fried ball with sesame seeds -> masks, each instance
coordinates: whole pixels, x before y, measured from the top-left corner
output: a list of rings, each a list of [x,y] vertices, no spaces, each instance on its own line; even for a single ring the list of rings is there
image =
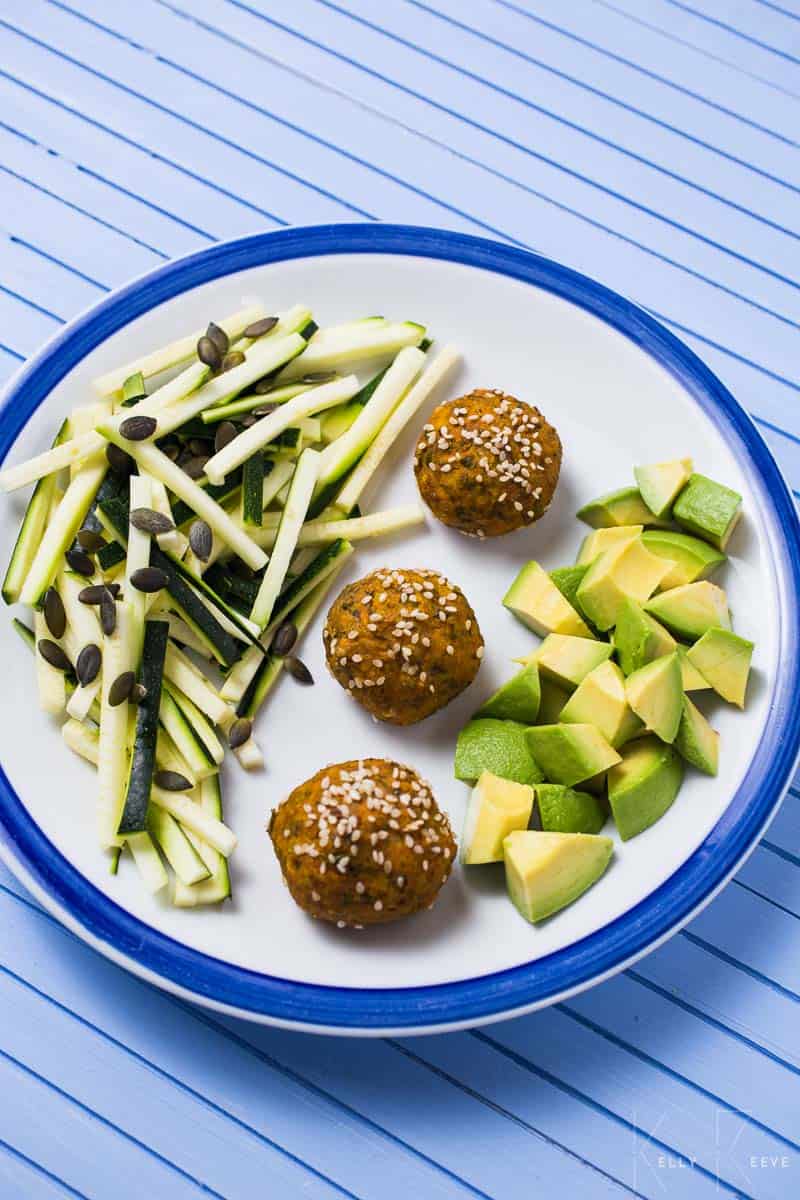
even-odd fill
[[[475,614],[461,591],[436,571],[385,568],[374,572],[345,588],[329,610],[323,636],[329,669],[344,689],[375,718],[397,725],[408,725],[426,718],[449,703],[473,681],[479,669],[484,644]]]
[[[272,814],[268,831],[285,880],[294,901],[309,914],[342,927],[386,923],[431,907],[449,875],[456,853],[456,844],[447,816],[440,810],[428,784],[411,768],[386,759],[371,758],[328,766],[297,787]]]
[[[423,429],[415,453],[415,474],[422,499],[441,522],[471,536],[489,537],[505,534],[537,521],[549,508],[559,477],[563,449],[558,434],[537,409],[499,390],[478,389],[465,396],[437,405]]]

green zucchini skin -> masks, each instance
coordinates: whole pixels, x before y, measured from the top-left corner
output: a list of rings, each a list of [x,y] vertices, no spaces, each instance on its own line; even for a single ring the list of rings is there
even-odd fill
[[[330,563],[338,558],[346,544],[345,539],[340,538],[328,545],[324,546],[316,556],[303,571],[286,585],[278,596],[275,605],[273,620],[288,615],[293,607],[298,603],[303,592],[308,588],[311,583]]]
[[[236,469],[220,485],[214,485],[209,483],[201,485],[210,497],[221,504],[226,500],[232,498],[238,490],[241,484],[241,469]],[[196,519],[196,513],[183,501],[170,496],[170,501],[175,525],[179,529]]]
[[[176,561],[153,543],[150,554],[150,565],[162,569],[169,577],[167,588],[173,605],[186,622],[197,634],[225,669],[229,669],[242,656],[243,644],[221,625],[214,615],[192,589]]]
[[[243,464],[242,485],[242,513],[245,524],[256,526],[261,526],[263,522],[263,488],[265,473],[265,457],[263,449],[259,449]]]
[[[155,762],[164,663],[168,640],[169,626],[167,622],[156,619],[148,619],[145,624],[145,632],[139,680],[147,691],[138,705],[133,749],[129,771],[124,807],[118,830],[119,835],[145,831]]]
[[[8,565],[2,585],[2,596],[6,604],[12,604],[17,601],[27,573],[46,526],[55,486],[55,476],[45,476],[37,481],[26,509]],[[62,424],[52,444],[52,449],[62,444],[68,433],[69,423],[67,419]]]

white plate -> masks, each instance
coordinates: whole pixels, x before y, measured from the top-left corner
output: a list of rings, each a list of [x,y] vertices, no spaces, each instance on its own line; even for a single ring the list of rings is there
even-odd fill
[[[475,543],[430,520],[420,532],[360,545],[341,584],[382,565],[437,568],[461,586],[476,611],[488,647],[475,684],[446,710],[418,726],[400,729],[375,723],[332,681],[325,668],[318,617],[300,650],[318,682],[312,690],[283,679],[258,719],[257,735],[267,757],[267,772],[247,776],[232,761],[224,771],[225,815],[241,839],[232,861],[234,900],[218,909],[180,911],[145,893],[130,862],[113,878],[95,842],[95,772],[64,748],[56,725],[38,712],[32,658],[6,621],[0,632],[9,683],[0,694],[0,754],[8,783],[0,797],[4,856],[49,906],[101,949],[155,981],[221,1007],[267,1020],[341,1032],[452,1027],[547,1003],[614,970],[660,940],[708,899],[751,848],[789,780],[799,738],[788,687],[797,674],[797,524],[793,503],[760,437],[733,400],[686,348],[634,306],[577,275],[522,251],[452,234],[382,226],[336,226],[266,235],[206,251],[153,273],[98,306],[52,342],[9,388],[0,429],[13,463],[48,446],[61,417],[86,398],[95,375],[260,297],[276,309],[306,302],[321,326],[375,313],[425,322],[437,342],[460,345],[466,364],[438,396],[497,386],[539,406],[561,434],[565,460],[553,508],[537,526],[507,538]],[[625,845],[617,842],[612,868],[580,901],[538,928],[523,922],[506,898],[501,868],[457,869],[434,909],[402,923],[359,933],[312,922],[291,902],[264,830],[267,813],[300,782],[326,763],[373,755],[403,760],[423,772],[460,832],[467,791],[451,774],[455,736],[474,710],[512,671],[511,657],[530,651],[537,640],[502,608],[501,598],[523,561],[536,557],[549,569],[572,562],[585,529],[573,516],[594,495],[631,483],[633,464],[692,454],[696,468],[742,492],[745,512],[722,575],[739,633],[758,642],[746,713],[701,700],[721,734],[720,775],[712,780],[690,771],[677,801],[657,825]],[[367,511],[416,499],[411,456],[420,415],[365,498]],[[26,498],[15,494],[0,510],[0,554],[8,557]]]

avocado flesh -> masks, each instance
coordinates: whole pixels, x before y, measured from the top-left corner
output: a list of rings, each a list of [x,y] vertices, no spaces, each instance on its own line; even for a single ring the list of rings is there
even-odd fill
[[[601,800],[596,796],[558,784],[550,784],[542,783],[535,786],[536,803],[542,830],[551,832],[596,834],[601,830],[607,818],[606,810]]]
[[[536,831],[523,831],[509,834],[504,843],[507,886],[511,900],[522,916],[532,923],[541,921],[573,902],[601,877],[607,867],[613,852],[613,843],[610,838],[595,835]]]
[[[547,781],[572,786],[599,774],[620,761],[620,755],[602,736],[594,726],[589,724],[556,724],[548,726],[534,726],[525,732],[531,752]]]
[[[726,629],[714,628],[707,631],[687,652],[687,659],[701,674],[722,698],[743,709],[754,644]]]
[[[584,679],[562,709],[558,719],[561,723],[574,724],[588,723],[595,726],[610,745],[616,748],[628,740],[642,727],[642,723],[630,708],[626,697],[625,680],[619,666],[609,660],[596,668]]]
[[[724,551],[728,541],[741,515],[742,498],[739,493],[701,474],[693,474],[673,505],[673,519],[689,532],[709,542],[720,551]]]
[[[543,638],[551,633],[567,634],[587,638],[594,636],[579,613],[572,606],[546,572],[537,562],[531,561],[523,566],[503,599],[503,605],[529,628]]]
[[[469,722],[458,735],[454,768],[455,777],[474,784],[485,770],[505,779],[524,784],[533,784],[543,781],[544,777],[534,758],[526,737],[526,727],[516,722],[480,717]]]
[[[563,708],[569,699],[571,693],[550,679],[542,678],[540,682],[540,703],[537,724],[552,724],[556,723]]]
[[[621,840],[626,841],[639,834],[659,820],[675,800],[683,780],[683,768],[680,758],[673,748],[652,735],[632,742],[622,750],[622,761],[608,772],[608,799]]]
[[[707,578],[726,561],[726,555],[699,538],[692,535],[665,530],[646,530],[642,536],[642,541],[650,552],[671,561],[673,567],[660,583],[660,590],[664,591]]]
[[[716,776],[718,771],[719,745],[719,735],[710,725],[706,718],[687,696],[684,696],[682,717],[674,744],[681,756],[691,765],[705,774]]]
[[[576,566],[588,566],[602,553],[613,546],[634,540],[642,534],[644,527],[640,524],[626,526],[618,526],[594,530],[583,539],[576,562]]]
[[[683,708],[684,697],[679,656],[674,652],[645,665],[626,679],[626,695],[631,708],[648,730],[654,733],[663,741],[669,743],[673,742],[677,734]]]
[[[523,668],[507,682],[484,703],[475,715],[479,717],[488,717],[519,722],[525,725],[533,724],[538,716],[540,701],[540,685],[538,668],[535,662]]]
[[[599,629],[605,631],[616,624],[625,599],[630,598],[643,603],[651,596],[670,569],[669,563],[650,553],[639,538],[612,547],[600,555],[590,567],[578,590],[578,600],[588,619]]]
[[[677,643],[670,633],[652,617],[634,600],[627,598],[621,606],[614,634],[615,651],[623,673],[627,676],[657,658],[673,652],[677,647]]]
[[[541,676],[551,680],[562,687],[572,690],[600,663],[609,659],[612,653],[612,647],[608,643],[567,635],[550,634],[542,643],[536,652],[531,656],[533,661],[537,663]]]
[[[645,605],[645,609],[677,636],[692,641],[702,637],[707,631],[715,627],[730,628],[730,618],[726,595],[723,589],[707,581],[700,581],[667,591],[656,596]],[[694,663],[703,675],[707,674],[701,670],[699,663]]]
[[[503,839],[514,830],[527,830],[531,817],[534,795],[532,787],[501,778],[484,770],[473,789],[468,804],[461,846],[461,860],[466,866],[503,861]]]
[[[642,499],[638,489],[634,487],[626,487],[600,497],[584,505],[576,514],[578,518],[595,529],[619,526],[641,525],[645,526],[668,527],[668,523],[654,516]]]
[[[634,474],[642,499],[655,517],[667,517],[675,499],[690,478],[694,465],[689,457],[634,468]]]
[[[708,690],[711,686],[691,661],[688,656],[688,648],[678,645],[677,650],[681,667],[682,680],[684,692],[703,690]]]

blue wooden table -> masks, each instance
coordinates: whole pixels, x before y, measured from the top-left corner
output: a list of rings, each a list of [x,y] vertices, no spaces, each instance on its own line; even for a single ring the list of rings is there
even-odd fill
[[[239,234],[291,224],[368,218],[437,225],[507,239],[557,258],[637,299],[698,351],[751,412],[794,488],[800,489],[800,1],[791,0],[174,0],[0,0],[0,372],[6,377],[66,320],[120,283],[172,257]],[[432,1038],[355,1042],[283,1033],[213,1016],[154,991],[101,959],[49,918],[5,870],[0,870],[0,1200],[249,1198],[492,1199],[744,1196],[780,1200],[800,1195],[800,823],[797,790],[735,881],[683,932],[625,974],[557,1008],[479,1031]]]

